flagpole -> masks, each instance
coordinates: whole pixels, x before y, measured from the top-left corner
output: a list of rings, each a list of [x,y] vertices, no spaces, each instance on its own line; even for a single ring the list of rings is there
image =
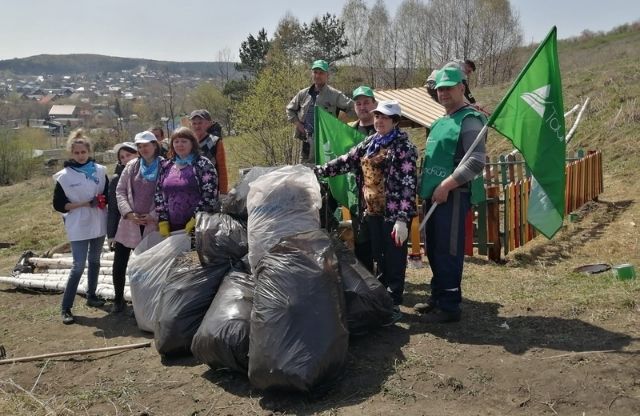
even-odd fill
[[[470,156],[482,139],[484,135],[488,129],[488,125],[484,125],[474,141],[466,152],[461,160],[458,165],[458,166],[464,163]],[[427,221],[430,217],[438,204],[434,202],[425,216],[419,227],[420,232],[422,232],[425,226]]]

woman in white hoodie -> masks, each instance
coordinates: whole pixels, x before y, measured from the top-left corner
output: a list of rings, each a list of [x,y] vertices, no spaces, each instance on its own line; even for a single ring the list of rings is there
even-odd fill
[[[64,168],[53,176],[56,183],[53,198],[53,207],[62,214],[73,257],[73,265],[69,275],[62,301],[61,310],[63,324],[73,324],[75,320],[71,312],[78,285],[88,258],[87,293],[87,305],[94,307],[104,306],[104,301],[95,295],[100,264],[100,256],[105,238],[107,221],[106,198],[108,191],[108,179],[105,167],[96,163],[91,157],[91,143],[81,129],[72,132],[67,142],[67,146],[71,159],[64,163]]]

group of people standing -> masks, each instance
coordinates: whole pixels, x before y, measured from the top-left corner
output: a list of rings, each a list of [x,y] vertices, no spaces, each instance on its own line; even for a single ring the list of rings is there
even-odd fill
[[[470,105],[467,77],[475,68],[472,62],[449,64],[431,75],[429,82],[446,114],[433,123],[426,142],[424,164],[419,173],[417,148],[399,126],[402,116],[401,104],[396,101],[377,101],[371,88],[363,85],[355,89],[350,98],[328,84],[329,64],[319,59],[311,65],[312,85],[299,91],[286,106],[287,119],[295,126],[295,136],[302,140],[300,162],[312,165],[318,178],[355,173],[359,204],[352,216],[356,256],[387,288],[395,306],[390,325],[401,319],[407,260],[409,227],[417,212],[416,194],[422,199],[423,213],[436,206],[425,227],[425,248],[432,272],[430,297],[414,306],[424,322],[443,323],[460,321],[461,285],[464,256],[464,220],[470,208],[471,182],[483,171],[485,160],[484,138],[470,151],[486,120],[483,114]],[[73,264],[62,301],[62,320],[66,325],[75,322],[71,310],[78,285],[88,259],[87,305],[97,307],[105,305],[95,294],[105,234],[114,253],[113,274],[115,298],[112,310],[116,314],[124,309],[125,275],[130,253],[153,230],[165,236],[180,229],[190,233],[195,227],[195,212],[217,210],[219,194],[227,192],[228,185],[223,142],[208,111],[195,109],[190,115],[191,128],[182,127],[173,132],[168,144],[163,143],[164,133],[160,127],[136,134],[133,142],[120,143],[116,148],[118,162],[114,176],[110,181],[103,166],[93,161],[91,141],[80,131],[72,133],[67,144],[71,158],[55,176],[53,207],[62,214],[73,254]],[[342,111],[358,118],[350,125],[367,136],[346,153],[322,165],[315,165],[314,144],[314,108],[317,104],[336,116]]]
[[[112,273],[115,299],[111,310],[114,314],[122,312],[125,306],[124,298],[125,276],[130,254],[146,235],[157,230],[164,237],[175,231],[191,232],[195,226],[195,213],[200,212],[211,212],[217,209],[220,192],[226,193],[227,187],[225,155],[221,137],[208,132],[214,125],[210,113],[205,110],[195,110],[190,115],[191,128],[182,127],[172,132],[168,144],[162,143],[163,133],[162,128],[155,128],[136,134],[133,142],[119,143],[115,148],[117,163],[113,177],[109,179],[105,167],[95,162],[92,156],[93,150],[91,141],[82,130],[73,131],[66,144],[70,157],[62,169],[54,175],[55,185],[52,207],[63,215],[64,224],[71,247],[73,263],[62,300],[61,315],[64,324],[74,324],[75,318],[71,311],[78,286],[87,263],[87,306],[100,307],[106,303],[96,295],[101,254],[106,236],[114,253]]]
[[[401,319],[408,251],[407,242],[411,221],[417,214],[416,194],[423,200],[422,208],[425,214],[435,204],[435,209],[425,228],[425,247],[432,273],[430,297],[414,306],[424,322],[433,323],[458,322],[461,317],[461,284],[464,256],[464,219],[470,207],[471,182],[484,169],[485,157],[484,137],[462,164],[463,156],[469,151],[486,121],[483,114],[469,104],[475,102],[468,88],[467,76],[476,68],[472,61],[449,63],[433,74],[433,87],[437,101],[444,107],[445,115],[434,122],[426,143],[424,165],[420,174],[417,167],[418,151],[406,133],[399,128],[402,112],[398,101],[377,101],[371,88],[363,85],[353,90],[352,99],[328,84],[329,65],[320,59],[311,65],[313,85],[299,91],[286,107],[287,119],[295,125],[296,136],[303,141],[300,163],[314,163],[314,106],[318,104],[337,117],[341,110],[349,115],[355,113],[357,120],[351,126],[365,134],[366,138],[346,153],[314,169],[319,178],[336,176],[350,172],[355,173],[359,202],[358,211],[352,214],[355,255],[386,286],[395,306],[390,325]]]

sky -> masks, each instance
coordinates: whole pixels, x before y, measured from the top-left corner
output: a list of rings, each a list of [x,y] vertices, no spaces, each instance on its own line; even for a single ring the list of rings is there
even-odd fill
[[[236,61],[241,42],[264,27],[270,37],[281,19],[287,12],[298,18],[300,22],[307,22],[327,12],[340,16],[345,0],[308,1],[302,0],[180,0],[67,0],[55,2],[48,0],[3,0],[0,27],[0,59],[20,58],[40,54],[94,53],[114,56],[176,61],[216,61],[227,52]],[[579,35],[584,30],[605,31],[622,24],[640,20],[640,0],[511,0],[512,7],[519,13],[525,44],[541,41],[553,25],[558,26],[558,39]],[[385,0],[388,11],[393,14],[403,0]],[[370,7],[376,0],[365,0]]]

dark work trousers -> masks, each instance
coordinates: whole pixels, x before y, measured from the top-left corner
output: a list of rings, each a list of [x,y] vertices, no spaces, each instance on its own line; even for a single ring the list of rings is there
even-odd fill
[[[328,185],[322,185],[321,188],[322,205],[320,209],[320,226],[325,229],[330,233],[338,229],[339,223],[334,214],[339,205],[336,199],[332,195],[329,189]]]
[[[374,264],[372,254],[370,234],[368,228],[367,217],[362,217],[356,212],[351,212],[352,226],[354,237],[354,253],[357,259],[372,273],[374,273]]]
[[[115,246],[112,270],[112,275],[114,290],[114,302],[116,303],[124,301],[124,291],[126,280],[126,272],[131,251],[133,250],[116,241]],[[141,237],[144,232],[144,226],[140,226]]]
[[[389,291],[395,305],[402,305],[405,280],[405,275],[407,264],[408,245],[406,240],[401,247],[396,247],[391,235],[395,223],[385,222],[383,216],[367,216],[366,220],[369,227],[372,256],[377,265],[378,279]]]
[[[460,311],[460,305],[462,298],[461,287],[464,259],[465,217],[470,207],[470,194],[468,189],[461,189],[457,188],[450,192],[446,203],[437,206],[427,222],[425,229],[426,234],[425,238],[427,255],[433,276],[431,280],[431,295],[430,302],[443,311],[456,313]],[[431,202],[425,202],[424,207],[425,215],[431,206]]]
[[[125,246],[116,241],[115,246],[112,273],[114,292],[114,302],[118,303],[124,301],[124,292],[126,277],[126,272],[129,259],[132,249]]]

